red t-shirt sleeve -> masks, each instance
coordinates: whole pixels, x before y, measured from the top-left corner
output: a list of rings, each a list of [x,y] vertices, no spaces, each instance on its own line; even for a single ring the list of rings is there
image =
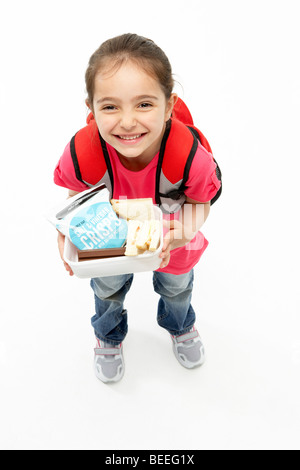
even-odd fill
[[[78,180],[76,176],[74,167],[71,155],[70,146],[70,142],[66,147],[55,169],[54,174],[54,182],[56,185],[64,187],[74,191],[79,192],[83,191],[89,188],[88,186]]]
[[[221,181],[218,179],[216,171],[217,166],[213,159],[212,154],[207,151],[203,146],[199,144],[191,166],[188,180],[186,184],[187,188],[185,191],[186,196],[199,202],[204,203],[211,201],[220,189],[221,185]]]

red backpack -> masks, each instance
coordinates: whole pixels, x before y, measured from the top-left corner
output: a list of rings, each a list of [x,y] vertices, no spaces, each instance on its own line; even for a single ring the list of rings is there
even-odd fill
[[[212,155],[212,150],[207,140],[200,130],[195,127],[190,112],[184,102],[179,97],[173,110],[172,117],[167,123],[165,133],[162,140],[156,174],[156,189],[155,196],[156,202],[166,214],[176,212],[186,199],[184,193],[189,176],[191,165],[199,143]],[[113,199],[114,195],[114,175],[106,143],[100,134],[92,113],[87,117],[87,125],[76,133],[71,140],[70,148],[76,176],[78,180],[91,187],[103,183],[107,186]],[[221,196],[222,186],[211,202],[212,204]],[[221,172],[217,164],[216,174],[221,182]]]

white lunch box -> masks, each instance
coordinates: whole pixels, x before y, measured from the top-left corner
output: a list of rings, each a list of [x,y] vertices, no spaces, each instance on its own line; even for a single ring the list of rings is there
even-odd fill
[[[111,258],[95,259],[83,261],[78,261],[78,253],[77,249],[69,239],[65,237],[64,259],[78,278],[89,278],[113,276],[117,275],[150,271],[154,271],[158,269],[162,261],[163,260],[159,257],[162,251],[163,243],[163,222],[162,211],[156,206],[154,206],[154,212],[155,218],[161,222],[161,238],[159,248],[154,252],[148,251],[140,255],[132,257],[124,256],[120,256]]]

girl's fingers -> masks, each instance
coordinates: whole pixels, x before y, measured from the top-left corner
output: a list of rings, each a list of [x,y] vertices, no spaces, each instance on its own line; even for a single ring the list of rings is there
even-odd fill
[[[174,239],[174,231],[172,230],[166,234],[164,238],[164,240],[161,257],[164,257],[162,256],[166,251],[170,251],[170,246],[172,242]]]
[[[164,227],[169,229],[170,230],[178,229],[182,227],[182,223],[180,221],[176,220],[163,220],[163,225]]]
[[[167,254],[165,258],[164,256],[162,263],[161,262],[160,269],[166,268],[165,267],[169,264],[170,260],[170,252],[168,255]]]
[[[65,261],[63,257],[64,252],[65,236],[63,235],[59,232],[58,239],[58,245],[60,256],[63,262],[65,268],[69,273],[70,276],[73,276],[74,274],[71,268]]]

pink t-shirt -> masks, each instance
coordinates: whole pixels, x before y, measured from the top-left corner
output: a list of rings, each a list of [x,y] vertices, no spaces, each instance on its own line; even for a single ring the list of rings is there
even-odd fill
[[[107,146],[112,166],[114,177],[114,192],[113,197],[117,199],[122,197],[133,198],[152,198],[155,205],[155,191],[156,171],[159,153],[153,159],[143,170],[135,172],[125,168],[120,161],[116,151],[113,147],[107,144]],[[216,165],[212,158],[211,154],[199,144],[198,148],[192,163],[185,193],[187,197],[202,203],[211,201],[218,191],[221,184],[216,175]],[[171,258],[168,266],[160,271],[177,275],[189,272],[199,261],[208,244],[208,242],[200,231],[198,232],[194,239],[187,245],[171,251]],[[59,185],[78,192],[88,189],[88,186],[78,181],[76,177],[70,150],[70,144],[68,144],[63,154],[56,167],[54,174],[54,180],[55,184]],[[178,220],[180,212],[178,212],[173,216]],[[164,218],[168,220],[170,216],[164,214]]]

